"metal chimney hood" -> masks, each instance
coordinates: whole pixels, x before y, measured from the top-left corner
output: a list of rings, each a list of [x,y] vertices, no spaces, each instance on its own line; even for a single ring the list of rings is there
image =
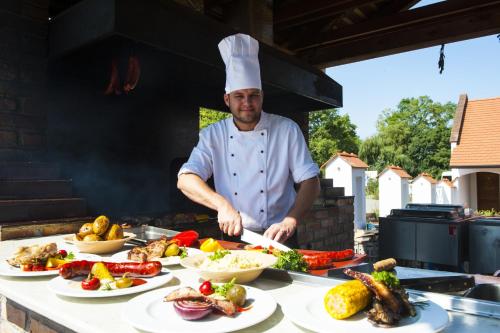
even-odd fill
[[[175,3],[156,0],[143,1],[129,0],[84,0],[51,20],[49,39],[49,54],[51,62],[57,62],[77,53],[100,47],[109,40],[143,46],[160,52],[165,61],[179,63],[175,79],[178,84],[188,87],[194,83],[203,90],[200,105],[223,110],[222,97],[225,79],[224,65],[217,47],[218,42],[223,38],[236,32],[231,28]],[[323,72],[261,42],[260,52],[261,72],[265,97],[264,109],[273,112],[273,108],[297,112],[310,111],[342,106],[342,87]]]

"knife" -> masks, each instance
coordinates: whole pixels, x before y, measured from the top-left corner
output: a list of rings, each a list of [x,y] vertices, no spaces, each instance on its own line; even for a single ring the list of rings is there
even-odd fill
[[[243,228],[243,232],[241,235],[241,240],[252,245],[259,245],[263,247],[267,248],[271,246],[280,250],[285,251],[290,251],[291,249],[283,244],[280,243],[269,238],[263,236],[257,233],[247,229]]]

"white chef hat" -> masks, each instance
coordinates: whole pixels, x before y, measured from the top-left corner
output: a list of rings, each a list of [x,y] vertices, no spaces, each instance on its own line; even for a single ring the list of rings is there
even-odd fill
[[[224,38],[218,45],[222,57],[226,67],[226,81],[225,90],[227,94],[236,90],[254,88],[261,89],[260,67],[258,57],[259,45],[257,40],[246,34],[236,34]]]

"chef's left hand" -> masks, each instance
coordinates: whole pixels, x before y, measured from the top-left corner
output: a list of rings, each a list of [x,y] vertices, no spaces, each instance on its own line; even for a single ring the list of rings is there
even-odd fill
[[[272,225],[265,231],[264,236],[265,237],[272,239],[281,243],[285,242],[288,238],[292,236],[295,231],[297,227],[297,221],[295,218],[287,217],[281,222]]]

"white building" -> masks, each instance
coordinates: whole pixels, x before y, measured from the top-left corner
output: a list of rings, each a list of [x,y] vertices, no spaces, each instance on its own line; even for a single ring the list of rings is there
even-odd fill
[[[431,204],[436,203],[436,188],[437,182],[431,175],[426,173],[422,173],[415,178],[412,182],[411,187],[411,202],[414,203]]]
[[[456,202],[456,188],[452,182],[445,178],[444,178],[438,182],[436,186],[436,203],[439,204],[452,204]]]
[[[453,183],[456,188],[456,196],[453,202],[475,210],[500,210],[500,97],[494,98],[469,101],[467,95],[465,94],[460,96],[455,115],[450,139],[451,143],[451,157],[450,161]]]
[[[329,178],[333,179],[333,187],[344,187],[346,197],[347,196],[354,196],[354,220],[356,228],[361,229],[365,227],[366,221],[365,176],[365,170],[369,167],[366,163],[359,159],[356,154],[342,152],[334,155],[325,163],[320,167],[325,169],[325,178]]]
[[[379,216],[384,217],[390,214],[391,209],[404,208],[409,201],[409,181],[411,177],[405,170],[397,166],[389,166],[379,174]]]

